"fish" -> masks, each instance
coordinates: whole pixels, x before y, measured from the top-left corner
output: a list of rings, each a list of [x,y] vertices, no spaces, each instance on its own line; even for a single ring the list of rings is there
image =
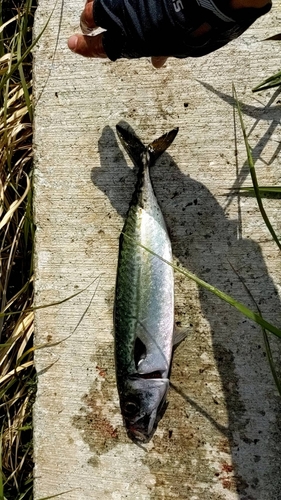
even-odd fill
[[[172,143],[178,132],[177,127],[152,142],[146,147],[137,136],[117,124],[117,133],[122,144],[138,171],[135,189],[120,237],[114,306],[115,363],[117,387],[119,395],[121,413],[129,437],[136,442],[147,443],[153,436],[166,404],[174,341],[174,281],[173,268],[158,257],[159,256],[169,262],[172,262],[172,249],[168,231],[154,192],[150,177],[150,169],[161,155]],[[145,249],[151,250],[155,255]]]

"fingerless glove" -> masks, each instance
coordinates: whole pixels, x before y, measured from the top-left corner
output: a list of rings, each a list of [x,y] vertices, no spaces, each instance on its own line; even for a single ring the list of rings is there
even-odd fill
[[[237,10],[230,10],[227,6],[227,0],[95,0],[94,7],[94,18],[97,25],[108,30],[104,33],[103,40],[104,48],[109,58],[113,61],[120,58],[136,58],[152,56],[171,56],[179,58],[203,56],[218,49],[239,36],[259,17],[267,13],[271,8],[271,1],[264,8],[245,8]],[[196,36],[196,31],[206,22],[208,27],[206,33]]]

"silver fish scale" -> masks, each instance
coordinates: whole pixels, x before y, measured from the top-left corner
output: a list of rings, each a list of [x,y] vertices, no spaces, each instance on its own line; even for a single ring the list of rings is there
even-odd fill
[[[169,261],[172,261],[172,250],[165,223],[151,185],[148,169],[146,166],[143,173],[143,181],[140,191],[139,199],[142,205],[131,206],[123,231],[123,241],[120,248],[115,305],[115,326],[117,374],[123,378],[137,373],[141,375],[157,371],[161,372],[163,378],[167,378],[172,354],[174,318],[174,288],[173,269],[158,258],[138,245],[142,245]],[[146,347],[146,355],[135,367],[134,354],[135,339],[138,337]]]

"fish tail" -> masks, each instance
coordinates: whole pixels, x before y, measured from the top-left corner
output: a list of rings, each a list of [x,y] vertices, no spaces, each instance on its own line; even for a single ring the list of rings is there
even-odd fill
[[[178,128],[174,129],[155,140],[146,147],[137,136],[119,125],[116,126],[118,136],[120,139],[122,144],[135,165],[135,166],[139,167],[142,163],[143,154],[146,153],[148,154],[149,163],[149,167],[153,165],[156,161],[162,154],[171,144],[176,136],[178,132]]]
[[[150,143],[147,149],[149,153],[150,159],[150,166],[154,164],[156,161],[165,151],[172,143],[176,136],[178,132],[179,128],[178,127],[174,129],[173,129],[169,132],[163,135],[157,139]]]
[[[147,148],[145,146],[137,136],[119,125],[116,125],[117,134],[124,148],[137,168],[141,163],[142,157],[145,152]]]

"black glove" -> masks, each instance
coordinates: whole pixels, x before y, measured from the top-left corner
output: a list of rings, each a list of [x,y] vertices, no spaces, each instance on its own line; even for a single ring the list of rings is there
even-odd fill
[[[97,25],[107,30],[103,36],[103,46],[108,57],[113,61],[120,58],[136,58],[152,56],[171,56],[179,58],[203,56],[218,49],[240,35],[259,17],[267,13],[271,8],[271,1],[262,8],[245,8],[237,10],[232,10],[227,7],[228,0],[95,0],[94,7],[94,18]]]

